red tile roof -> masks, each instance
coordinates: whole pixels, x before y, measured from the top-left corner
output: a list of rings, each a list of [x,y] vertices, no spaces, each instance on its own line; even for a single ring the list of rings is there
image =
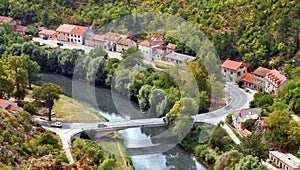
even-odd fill
[[[242,62],[239,62],[230,60],[227,59],[221,66],[224,68],[226,68],[232,70],[239,70],[237,69],[243,66],[247,66]]]
[[[253,74],[249,73],[247,73],[242,77],[242,81],[249,83],[253,83]]]
[[[278,70],[274,69],[272,69],[266,76],[267,80],[277,87],[281,86],[283,83],[287,81],[287,77],[286,76],[281,74]]]
[[[9,23],[14,19],[10,17],[0,16],[0,22],[5,23]]]
[[[83,35],[87,29],[87,27],[77,26],[78,25],[63,24],[64,25],[60,25],[56,30],[58,32],[68,33],[70,34]]]
[[[87,29],[87,27],[77,26],[76,26],[71,30],[71,34],[78,35],[83,35]]]
[[[140,41],[139,45],[149,47],[157,45],[150,40],[145,40],[141,42]]]
[[[268,73],[272,70],[262,67],[258,67],[253,73],[253,74],[263,77],[265,77],[267,73]]]
[[[23,32],[25,32],[27,30],[27,26],[16,25],[15,27],[14,25],[14,31]]]
[[[168,43],[167,48],[170,49],[175,50],[176,49],[176,45],[171,43]]]
[[[9,110],[16,111],[19,112],[17,111],[21,111],[24,109],[18,106],[9,105],[7,108]]]
[[[131,44],[133,41],[134,43],[134,41],[128,38],[123,38],[119,40],[118,43],[119,44],[127,46]]]
[[[43,29],[45,30],[41,30],[39,33],[39,34],[43,34],[49,36],[51,36],[57,33],[55,32],[57,31],[51,30]]]
[[[4,99],[0,99],[0,106],[1,106],[8,101]]]
[[[241,132],[242,137],[243,136],[244,137],[248,136],[252,134],[249,130],[245,129]]]

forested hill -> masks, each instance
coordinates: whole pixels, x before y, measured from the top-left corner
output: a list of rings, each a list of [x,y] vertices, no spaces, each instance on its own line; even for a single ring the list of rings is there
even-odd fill
[[[138,0],[124,0],[120,1],[110,0],[58,0],[54,1],[42,0],[4,0],[0,2],[0,15],[10,16],[21,20],[23,25],[31,25],[32,30],[36,29],[41,26],[46,26],[50,28],[55,28],[62,23],[66,23],[84,25],[102,26],[110,21],[132,13],[150,12],[159,12],[172,14],[183,18],[199,26],[200,29],[207,34],[214,43],[222,60],[228,58],[247,61],[250,66],[251,71],[259,66],[272,67],[281,66],[283,62],[292,58],[297,52],[299,45],[300,15],[300,1],[294,0],[205,0],[198,1],[190,0],[148,0],[144,1]]]

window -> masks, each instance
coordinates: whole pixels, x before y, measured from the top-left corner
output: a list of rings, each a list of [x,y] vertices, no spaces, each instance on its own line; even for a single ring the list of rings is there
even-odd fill
[[[226,71],[228,70],[224,70],[224,73],[228,72]]]
[[[245,73],[245,70],[242,72]]]
[[[232,70],[231,73],[232,74],[233,74]]]
[[[80,40],[77,41],[80,42]]]
[[[240,76],[241,76],[241,72],[238,72],[237,75]]]

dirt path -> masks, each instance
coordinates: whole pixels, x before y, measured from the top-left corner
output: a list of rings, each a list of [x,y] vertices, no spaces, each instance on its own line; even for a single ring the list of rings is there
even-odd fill
[[[116,136],[114,137],[117,144],[118,150],[121,156],[124,163],[124,168],[125,166],[126,170],[128,170],[127,162],[124,156],[119,143],[116,138]]]

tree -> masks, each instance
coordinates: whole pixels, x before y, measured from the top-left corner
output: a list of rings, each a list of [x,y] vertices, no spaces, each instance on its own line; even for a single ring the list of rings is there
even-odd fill
[[[142,111],[148,110],[150,107],[150,103],[148,99],[149,99],[149,95],[151,92],[152,87],[149,85],[143,85],[140,89],[138,95],[138,100],[139,106]]]
[[[210,136],[208,144],[209,142],[210,147],[215,148],[217,147],[218,148],[223,151],[225,151],[229,150],[230,145],[233,143],[231,138],[228,136],[226,131],[219,125],[218,125]]]
[[[240,162],[236,164],[235,167],[236,170],[267,170],[267,168],[263,165],[261,164],[257,158],[258,157],[253,157],[252,155],[248,155],[246,156],[239,161]]]
[[[13,93],[14,87],[13,81],[12,79],[8,77],[8,72],[3,66],[3,64],[0,60],[0,98],[10,98],[11,94]]]
[[[55,100],[59,100],[60,96],[59,96],[62,92],[62,91],[61,87],[55,84],[51,83],[46,83],[39,87],[35,88],[33,91],[33,98],[37,101],[39,105],[46,107],[49,109],[49,121],[51,121],[51,114],[54,103]]]
[[[215,164],[215,165],[214,169],[217,170],[224,170],[233,168],[237,162],[238,163],[243,157],[243,155],[236,150],[232,150],[227,152],[226,152],[221,155],[217,160]]]
[[[237,146],[239,151],[242,153],[243,153],[244,156],[251,155],[260,159],[264,159],[266,156],[267,147],[266,147],[265,143],[262,142],[260,137],[258,133],[253,133],[249,136],[245,137],[241,139],[241,142],[239,146]]]
[[[290,115],[290,113],[285,111],[276,110],[272,112],[266,120],[266,122],[268,126],[272,131],[272,129],[274,130],[282,128],[287,125],[290,120],[291,120]]]
[[[41,74],[40,76],[39,72],[41,68],[37,63],[38,62],[33,61],[28,58],[28,79],[29,89],[33,88],[31,87],[32,83],[39,81],[42,79]]]
[[[38,140],[38,144],[42,145],[46,145],[49,144],[53,146],[54,148],[58,148],[59,147],[58,143],[58,139],[53,136],[53,134],[48,131],[47,131],[43,133],[38,137],[37,142]]]
[[[274,96],[266,92],[258,91],[260,92],[255,93],[253,101],[251,101],[250,105],[252,106],[250,107],[255,107],[266,108],[272,105],[274,101]]]
[[[105,159],[100,165],[99,169],[102,170],[113,170],[116,165],[116,163],[114,159]]]

